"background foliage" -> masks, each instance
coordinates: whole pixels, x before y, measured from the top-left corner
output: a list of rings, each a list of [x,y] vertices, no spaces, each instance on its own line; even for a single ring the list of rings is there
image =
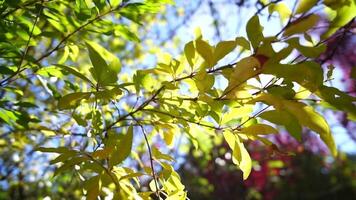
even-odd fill
[[[293,1],[187,1],[153,0],[138,1],[124,0],[80,0],[72,1],[50,0],[2,0],[0,6],[0,74],[0,125],[0,149],[1,199],[79,199],[84,196],[89,199],[287,199],[352,198],[355,194],[355,161],[339,151],[330,132],[346,132],[347,137],[355,141],[355,67],[354,37],[356,5],[355,0]],[[201,26],[193,32],[195,26]]]

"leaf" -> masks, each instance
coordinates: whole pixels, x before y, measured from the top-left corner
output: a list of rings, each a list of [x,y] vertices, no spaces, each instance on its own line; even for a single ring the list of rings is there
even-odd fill
[[[172,162],[175,161],[174,158],[173,159],[170,155],[166,154],[163,153],[158,150],[160,149],[155,148],[157,147],[152,146],[152,154],[155,159],[159,160],[161,159]]]
[[[315,112],[313,108],[302,103],[289,101],[284,101],[284,105],[289,112],[292,113],[298,119],[299,123],[303,125],[308,127],[319,134],[321,138],[328,147],[332,155],[335,156],[337,155],[337,151],[335,143],[333,138],[331,134],[329,126],[325,120],[321,115],[316,112]]]
[[[50,146],[49,148],[43,147],[40,147],[36,148],[36,151],[39,151],[49,153],[63,153],[76,152],[76,151],[69,149],[66,147],[51,148]]]
[[[289,100],[285,100],[279,97],[274,96],[270,94],[264,93],[249,102],[250,103],[259,102],[263,102],[269,105],[273,105],[277,110],[285,110],[292,114],[296,117],[298,121],[301,125],[305,126],[319,134],[324,143],[327,145],[332,155],[335,156],[337,155],[337,151],[335,143],[330,131],[330,129],[327,123],[323,117],[319,113],[315,112],[313,108],[302,103]]]
[[[235,40],[236,44],[242,47],[242,51],[245,50],[250,50],[250,44],[248,40],[246,38],[242,37],[236,37]]]
[[[306,88],[312,92],[316,91],[317,89],[323,85],[323,71],[321,67],[318,63],[310,61],[306,61],[299,64],[294,65],[282,64],[273,64],[266,66],[263,72],[265,74],[271,74],[281,78],[283,78],[289,81],[298,83],[305,88]],[[296,76],[296,74],[303,74],[300,76]]]
[[[214,62],[213,49],[209,44],[201,39],[199,39],[195,41],[196,45],[196,49],[199,54],[200,54],[207,64],[209,68],[214,66],[215,64]]]
[[[97,82],[102,85],[110,85],[116,83],[117,79],[117,74],[120,72],[121,68],[121,63],[119,59],[114,55],[109,52],[101,46],[100,45],[95,43],[95,42],[86,41],[87,47],[89,51],[90,60],[91,60],[93,67],[90,71]]]
[[[76,16],[79,20],[83,20],[83,21],[91,17],[91,11],[88,6],[85,0],[76,0],[76,4],[75,11]]]
[[[199,92],[203,94],[213,87],[215,80],[215,76],[211,75],[212,74],[207,74],[205,70],[200,70],[197,74],[194,79],[197,89],[198,87]]]
[[[105,147],[107,148],[97,150],[94,152],[92,154],[93,157],[99,159],[104,159],[108,158],[113,151],[113,148],[111,147]]]
[[[112,155],[111,153],[110,161],[109,166],[110,164],[110,168],[116,165],[121,163],[123,161],[130,155],[132,147],[133,139],[133,127],[132,125],[128,128],[127,132],[119,141],[115,146],[115,150],[114,148]]]
[[[318,15],[314,14],[311,14],[307,16],[292,22],[291,23],[286,29],[283,34],[285,36],[289,36],[297,34],[300,34],[305,32],[316,25],[320,18]]]
[[[356,97],[353,97],[343,92],[336,88],[332,87],[325,86],[321,86],[317,92],[316,93],[318,96],[331,105],[335,108],[347,113],[352,117],[350,118],[355,118],[356,116],[356,105],[353,103],[356,101]]]
[[[8,124],[10,124],[18,119],[18,118],[13,111],[5,110],[7,109],[0,108],[0,118],[5,122]]]
[[[295,48],[296,49],[302,54],[307,57],[313,58],[317,58],[318,57],[323,53],[324,53],[326,49],[326,45],[325,44],[321,44],[317,46],[304,46],[299,43],[299,38],[292,38],[286,41],[290,46]]]
[[[233,70],[233,72],[228,74],[229,78],[228,79],[229,81],[228,86],[225,90],[224,93],[229,94],[230,92],[230,95],[235,96],[235,94],[232,94],[232,91],[240,86],[244,83],[249,79],[256,76],[257,75],[261,72],[261,68],[260,63],[255,57],[251,56],[242,59],[238,62],[237,63]]]
[[[298,4],[298,6],[296,10],[296,14],[306,13],[307,12],[317,4],[319,0],[300,0]]]
[[[274,12],[278,12],[279,15],[281,19],[281,23],[282,22],[288,19],[289,19],[290,16],[292,12],[291,11],[287,5],[283,2],[281,2],[277,4],[271,4],[268,8],[269,14],[272,14]]]
[[[321,39],[325,39],[329,37],[333,34],[343,26],[350,22],[356,15],[356,4],[355,0],[335,1],[337,0],[324,0],[324,3],[328,6],[335,10],[336,10],[336,17],[332,19],[329,28],[321,37]]]
[[[236,48],[237,44],[235,41],[223,41],[218,43],[214,51],[214,63],[216,63],[223,58],[232,51]]]
[[[73,93],[66,95],[59,99],[58,106],[58,107],[60,110],[76,108],[79,104],[81,100],[86,99],[88,99],[91,95],[93,93],[89,92],[76,92],[78,93]]]
[[[195,50],[194,46],[194,42],[192,41],[188,43],[187,43],[184,48],[184,52],[187,60],[191,68],[195,67],[194,66]]]
[[[262,135],[278,133],[278,130],[268,125],[264,124],[255,124],[248,127],[241,129],[241,132],[245,134],[254,135]]]
[[[87,192],[86,197],[87,200],[97,200],[97,198],[99,194],[101,186],[101,184],[100,175],[95,175],[97,176],[94,176],[84,182],[84,187]]]
[[[268,121],[275,124],[282,125],[284,126],[291,135],[299,141],[301,141],[301,137],[302,129],[301,125],[298,123],[297,122],[297,118],[293,115],[287,111],[283,110],[270,110],[272,111],[267,111],[260,114],[259,117]]]
[[[225,124],[232,120],[240,119],[242,117],[247,116],[253,111],[253,107],[249,105],[244,105],[244,106],[236,108],[233,108],[228,112],[223,115],[221,122],[221,124]]]
[[[81,73],[76,70],[75,68],[63,65],[56,64],[55,66],[63,70],[64,71],[73,75],[91,84],[91,85],[95,85],[91,80]]]
[[[263,31],[263,27],[260,24],[259,20],[258,15],[255,15],[247,22],[246,31],[248,38],[251,43],[253,48],[256,49],[264,38],[262,31]]]
[[[238,137],[229,131],[225,131],[224,130],[223,135],[230,148],[232,149],[233,153],[233,162],[240,168],[243,173],[243,178],[245,181],[248,177],[251,171],[252,167],[252,163],[251,158],[249,154],[243,144]]]

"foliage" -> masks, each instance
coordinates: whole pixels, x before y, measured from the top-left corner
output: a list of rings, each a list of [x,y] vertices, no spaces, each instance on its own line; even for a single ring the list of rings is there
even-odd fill
[[[170,153],[178,137],[187,137],[194,148],[204,153],[209,152],[214,141],[226,141],[232,152],[232,161],[243,173],[243,178],[247,180],[252,168],[252,160],[245,146],[246,141],[259,141],[270,147],[276,147],[267,135],[278,134],[284,128],[299,141],[304,127],[316,132],[327,146],[333,156],[337,156],[337,149],[327,122],[316,110],[314,102],[320,102],[324,106],[345,112],[349,119],[356,119],[355,98],[328,84],[330,76],[325,76],[319,56],[326,50],[325,43],[339,28],[346,31],[355,15],[356,5],[352,0],[322,2],[331,16],[329,27],[319,40],[314,39],[307,33],[320,22],[321,17],[310,12],[319,1],[301,1],[291,10],[283,1],[258,2],[271,13],[278,12],[283,28],[274,36],[265,36],[258,11],[246,24],[247,38],[239,36],[232,40],[221,41],[214,45],[205,40],[202,33],[197,31],[195,39],[186,44],[181,55],[171,56],[156,50],[158,63],[151,61],[152,68],[127,67],[150,52],[154,47],[146,49],[140,43],[139,33],[143,25],[148,26],[155,22],[155,17],[173,2],[169,0],[147,0],[143,1],[119,0],[85,0],[67,1],[45,0],[21,1],[3,0],[0,6],[1,97],[0,106],[2,155],[16,155],[16,159],[3,157],[4,166],[14,160],[16,165],[30,165],[25,158],[35,152],[39,155],[45,154],[54,168],[53,177],[61,176],[69,171],[78,176],[78,196],[85,195],[87,199],[109,196],[114,199],[146,199],[150,198],[187,199],[187,192],[172,164],[176,162]],[[240,55],[242,59],[230,59],[230,55]],[[20,183],[24,172],[19,172]],[[297,51],[298,57],[291,59]],[[149,189],[143,187],[148,183]]]

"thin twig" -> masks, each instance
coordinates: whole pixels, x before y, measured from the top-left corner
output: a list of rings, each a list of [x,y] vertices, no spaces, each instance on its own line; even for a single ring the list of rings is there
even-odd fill
[[[156,174],[154,168],[152,152],[151,147],[148,140],[146,132],[144,128],[140,122],[135,118],[133,114],[131,115],[130,115],[136,122],[140,127],[142,131],[142,133],[144,137],[148,150],[150,159],[150,165],[152,173],[152,175],[155,185],[156,189],[156,193],[155,191],[157,197],[160,198],[160,190],[159,188],[157,179]]]

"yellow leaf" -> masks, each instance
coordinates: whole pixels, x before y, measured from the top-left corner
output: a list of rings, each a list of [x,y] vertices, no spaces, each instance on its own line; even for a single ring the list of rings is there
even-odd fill
[[[233,108],[228,112],[224,114],[222,118],[221,123],[222,124],[228,123],[230,121],[234,119],[238,119],[245,116],[249,115],[253,110],[253,106],[249,105],[244,105],[243,107]]]
[[[291,15],[291,11],[287,5],[283,2],[276,4],[271,4],[268,8],[269,13],[271,14],[276,11],[280,16],[282,22],[288,19],[289,19],[290,15]]]
[[[234,134],[229,131],[224,131],[223,135],[230,148],[232,149],[233,153],[233,159],[232,157],[233,162],[237,165],[243,173],[243,178],[245,181],[248,177],[251,171],[252,165],[252,161],[250,156],[243,144],[240,140],[238,136]]]

